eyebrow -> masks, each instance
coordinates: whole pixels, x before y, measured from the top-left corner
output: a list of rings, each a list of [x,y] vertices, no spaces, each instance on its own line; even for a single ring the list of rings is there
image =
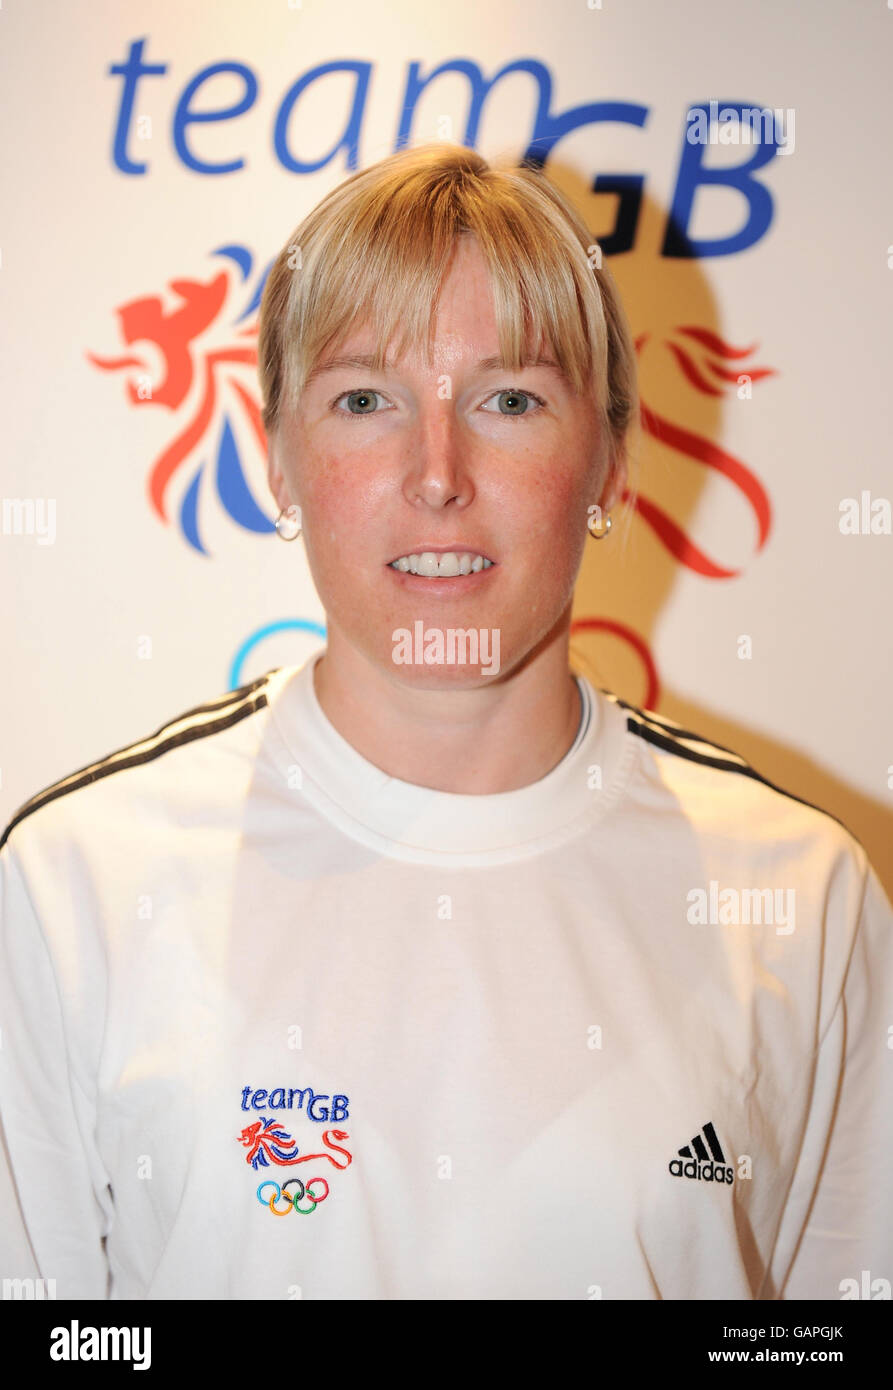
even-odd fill
[[[365,370],[374,369],[374,357],[368,353],[358,355],[342,355],[317,365],[308,375],[304,388],[324,373],[346,368]],[[480,359],[475,365],[474,370],[477,374],[497,370],[511,370],[500,355]],[[558,364],[550,358],[541,355],[534,361],[523,364],[521,370],[533,367],[543,367],[553,369],[563,377],[564,373]],[[386,362],[383,369],[384,374],[392,372],[395,368],[395,364]]]

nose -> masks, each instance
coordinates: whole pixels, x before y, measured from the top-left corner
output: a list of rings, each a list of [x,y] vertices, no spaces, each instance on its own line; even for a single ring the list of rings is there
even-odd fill
[[[437,400],[420,410],[417,424],[410,440],[404,491],[408,500],[415,506],[420,500],[432,508],[441,509],[454,500],[466,506],[473,494],[468,441],[464,439],[450,400]]]

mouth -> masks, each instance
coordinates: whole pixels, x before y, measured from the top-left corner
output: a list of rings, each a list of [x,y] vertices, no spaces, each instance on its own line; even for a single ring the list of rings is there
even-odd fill
[[[420,547],[396,557],[388,563],[388,567],[399,573],[416,576],[425,579],[459,579],[482,573],[495,566],[496,562],[482,552],[472,548],[459,547],[447,548],[426,548]]]
[[[488,586],[499,566],[494,560],[475,549],[455,546],[449,549],[420,548],[397,557],[385,566],[400,588],[419,595],[423,593],[433,597],[458,597]]]

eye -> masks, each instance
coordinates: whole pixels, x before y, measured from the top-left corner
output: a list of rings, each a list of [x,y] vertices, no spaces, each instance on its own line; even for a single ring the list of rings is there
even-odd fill
[[[485,402],[482,409],[493,400],[499,401],[499,411],[490,413],[499,413],[508,418],[516,418],[524,414],[537,414],[541,408],[545,408],[546,402],[533,392],[510,389],[505,389],[496,393]],[[538,409],[530,410],[530,401],[537,402]]]
[[[371,389],[359,389],[342,393],[332,404],[333,409],[338,407],[338,403],[347,397],[348,403],[348,411],[338,410],[338,413],[350,414],[355,416],[362,415],[369,415],[382,412],[375,409],[375,397],[385,398],[378,392]]]

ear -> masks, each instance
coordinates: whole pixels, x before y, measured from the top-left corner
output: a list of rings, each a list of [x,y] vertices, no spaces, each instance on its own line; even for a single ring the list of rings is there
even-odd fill
[[[287,509],[291,503],[287,484],[279,465],[279,459],[281,443],[277,429],[267,435],[267,470],[268,484],[272,493],[281,512]]]
[[[628,482],[628,472],[626,455],[624,451],[621,456],[615,463],[609,474],[602,492],[601,505],[603,511],[607,513],[617,506],[626,489]]]

